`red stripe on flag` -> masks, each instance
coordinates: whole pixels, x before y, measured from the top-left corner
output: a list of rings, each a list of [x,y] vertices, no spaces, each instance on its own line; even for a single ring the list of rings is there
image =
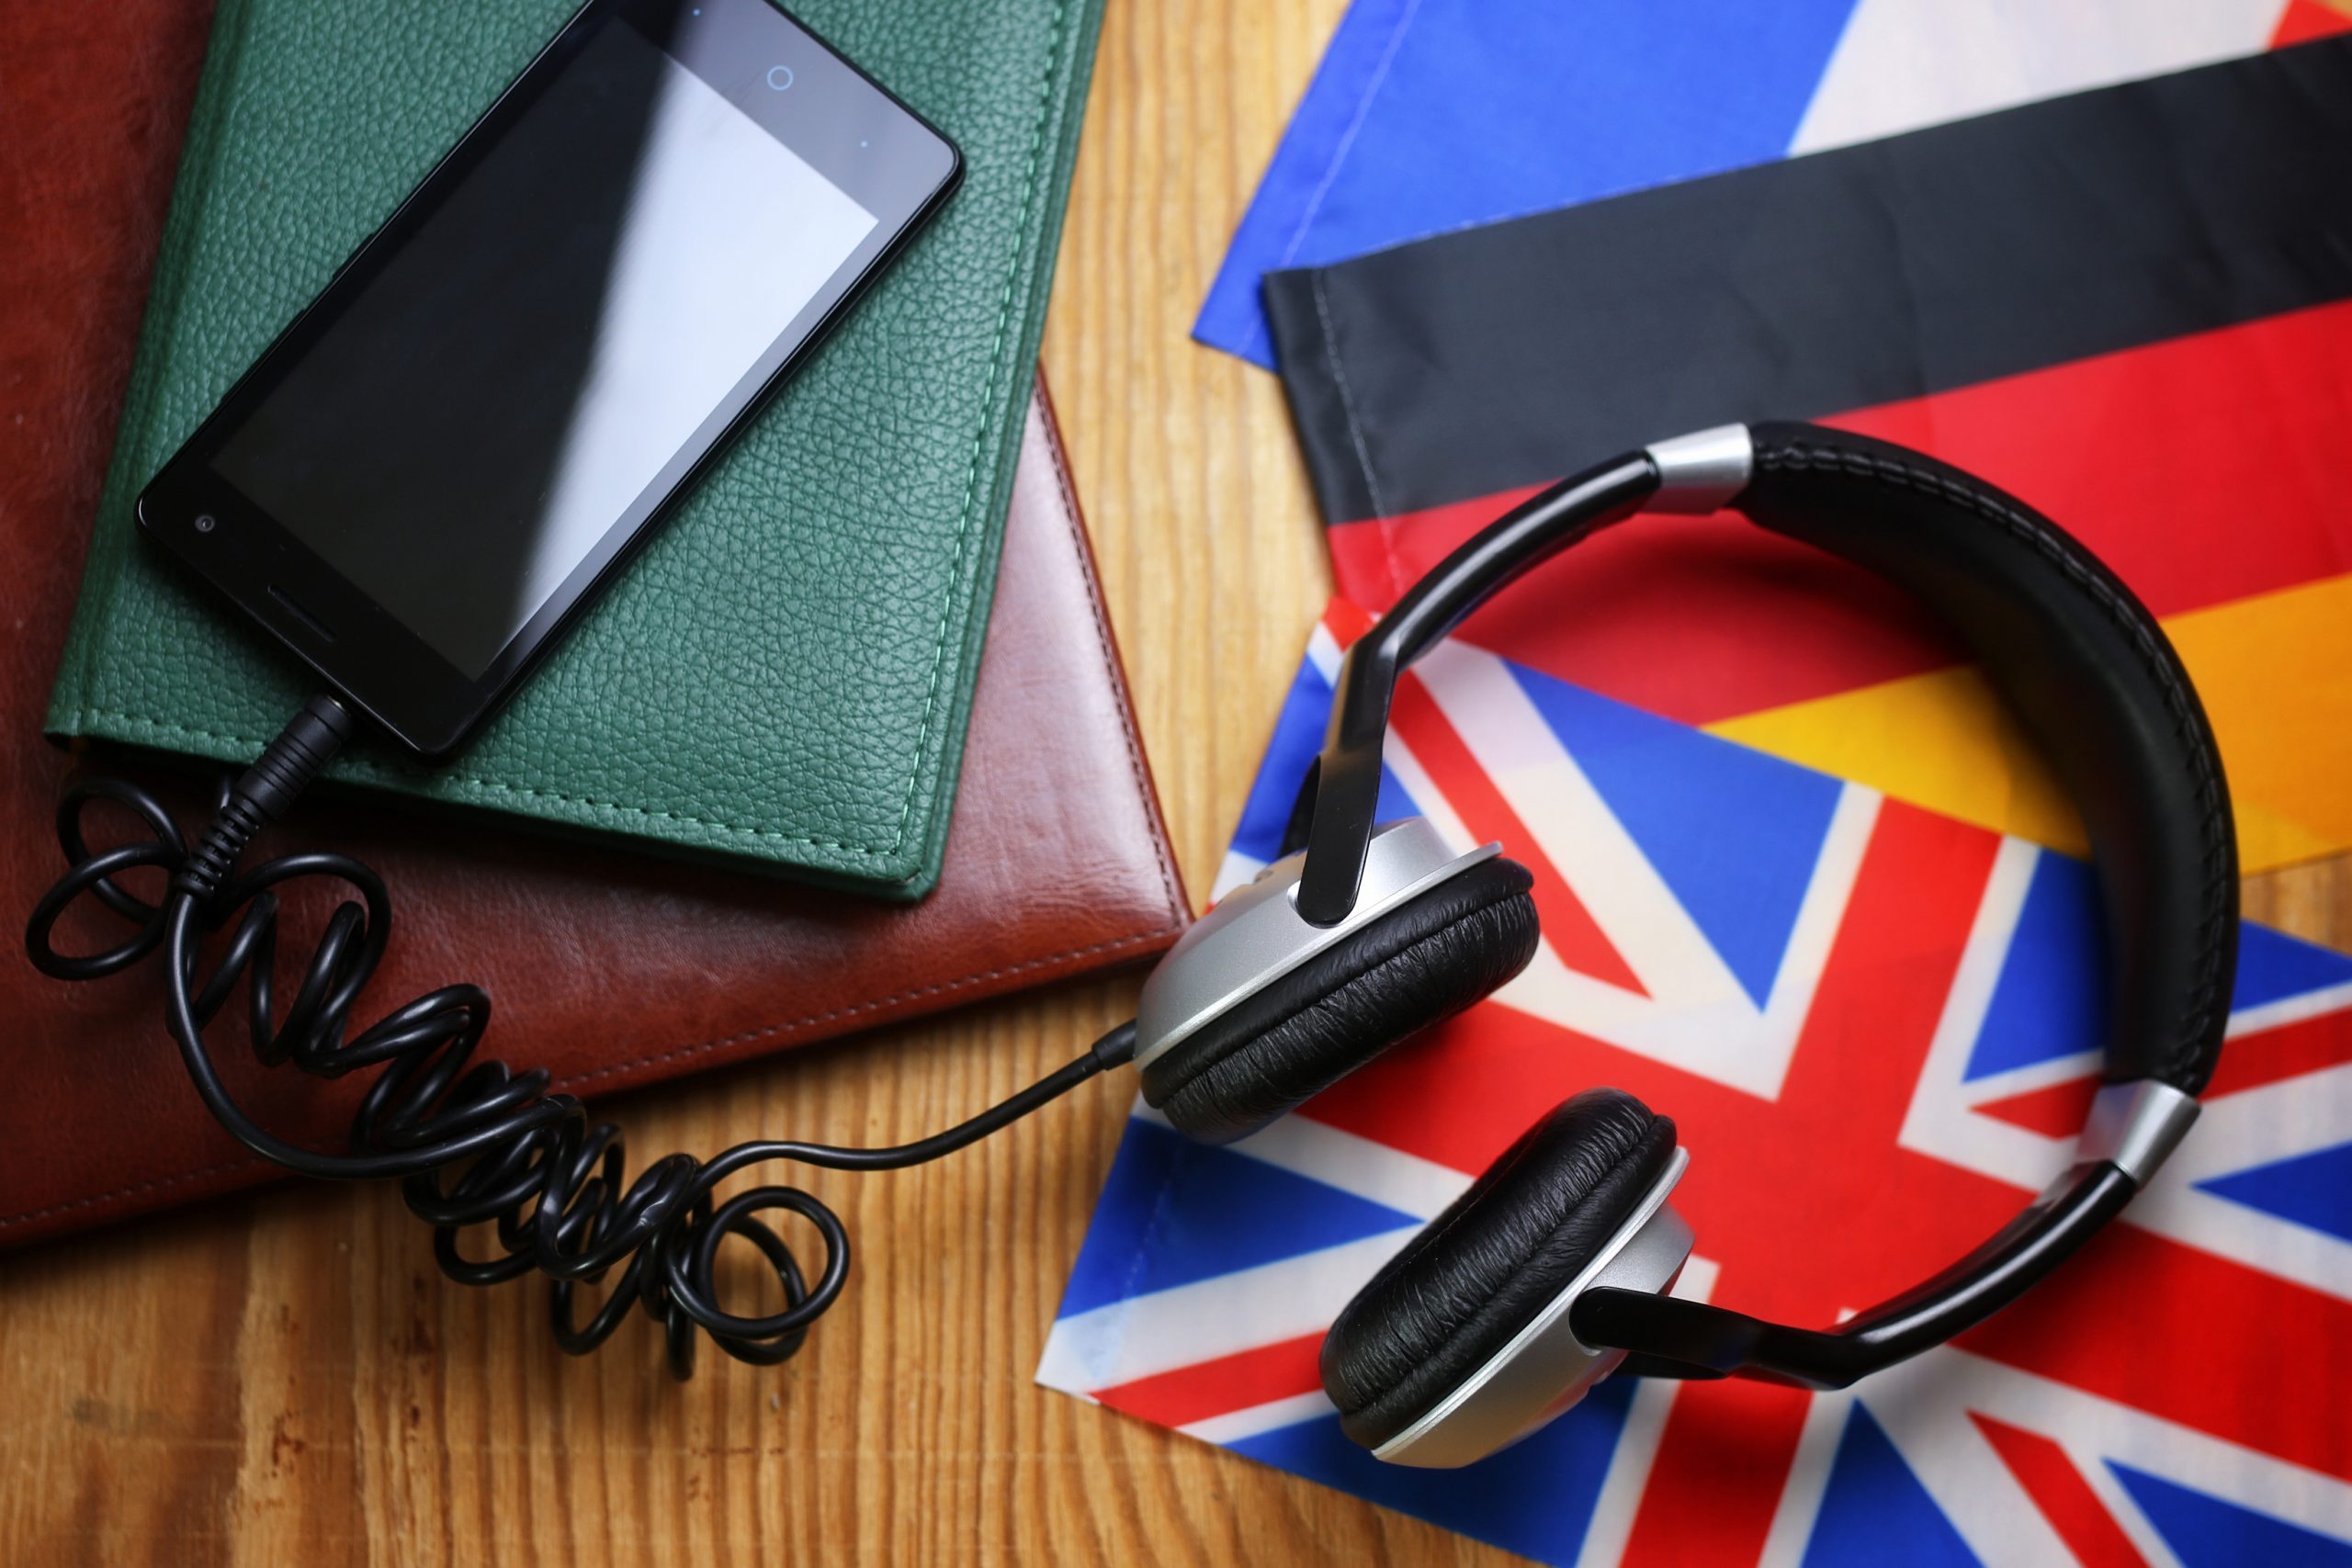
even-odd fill
[[[1369,612],[1345,597],[1336,597],[1328,603],[1323,617],[1323,624],[1343,653],[1374,624],[1376,618]],[[1391,601],[1382,600],[1384,604]]]
[[[2169,615],[2352,570],[2352,515],[2335,502],[2347,473],[2341,432],[2352,422],[2352,302],[2341,302],[2066,364],[1831,419],[1848,428],[1916,446],[2013,490],[2096,549],[2159,615]],[[1602,534],[1532,573],[1525,590],[1502,596],[1467,622],[1466,637],[1561,677],[1686,722],[1704,723],[1949,665],[1958,649],[1889,584],[1811,550],[1722,515],[1712,519],[1651,517]],[[1391,519],[1336,525],[1329,536],[1341,592],[1375,609],[1384,606],[1463,540],[1530,492],[1519,490]]]
[[[2015,491],[2082,538],[2160,615],[2174,615],[2352,570],[2352,521],[2336,503],[2346,473],[2342,432],[2352,414],[2352,303],[2336,303],[2091,358],[1927,398],[1841,415],[1835,424],[1921,448]]]
[[[2352,1481],[2352,1430],[2336,1398],[2281,1396],[2281,1379],[2315,1391],[2352,1386],[2352,1303],[2138,1228],[2127,1214],[2015,1304],[1961,1338],[1962,1348],[2324,1473]]]
[[[2077,1134],[2086,1124],[2100,1079],[2093,1076],[2046,1087],[1974,1107],[1975,1111],[2056,1139]]]
[[[1468,618],[1459,636],[1532,667],[1683,722],[1702,723],[1955,662],[1960,648],[1924,626],[1918,610],[1891,583],[1723,513],[1712,518],[1654,515],[1598,534],[1557,559],[1532,569],[1523,586],[1498,596]],[[1510,491],[1390,520],[1340,525],[1327,531],[1339,590],[1349,598],[1384,609],[1453,549],[1532,491]]]
[[[1399,682],[1392,713],[1392,728],[1411,750],[1453,810],[1477,840],[1500,840],[1530,871],[1544,940],[1570,969],[1639,995],[1647,995],[1636,975],[1547,857],[1525,852],[1536,841],[1419,679],[1408,674]]]
[[[2202,1098],[2211,1100],[2352,1061],[2352,1010],[2339,1010],[2232,1039],[2224,1049],[2219,1068]],[[2088,1076],[1975,1106],[1975,1111],[2052,1137],[2068,1137],[2081,1131],[2100,1080]]]
[[[1811,1395],[1793,1389],[1744,1382],[1683,1384],[1677,1389],[1621,1564],[1625,1568],[1659,1564],[1754,1562],[1766,1540],[1797,1449]]]
[[[2308,41],[2352,29],[2352,16],[2316,0],[2290,0],[2275,30],[2270,45],[2275,48]]]
[[[2215,1075],[2202,1098],[2211,1100],[2352,1061],[2352,1010],[2338,1010],[2231,1040],[2225,1045]]]
[[[1972,1410],[1971,1418],[2070,1551],[2087,1568],[2145,1568],[2145,1561],[2098,1498],[2064,1448],[2049,1438],[2003,1423]]]
[[[1321,1389],[1317,1359],[1323,1336],[1317,1333],[1184,1367],[1094,1392],[1097,1402],[1164,1426],[1178,1426]]]

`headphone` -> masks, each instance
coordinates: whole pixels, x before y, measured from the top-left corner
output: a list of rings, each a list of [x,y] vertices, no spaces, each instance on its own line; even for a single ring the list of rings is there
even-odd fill
[[[1282,857],[1203,917],[1145,983],[1134,1038],[1144,1099],[1181,1132],[1210,1144],[1245,1137],[1411,1035],[1478,1002],[1525,967],[1540,941],[1530,874],[1492,842],[1458,855],[1419,818],[1374,826],[1386,718],[1400,672],[1487,599],[1548,557],[1639,511],[1706,513],[1728,507],[1759,525],[1875,570],[1922,599],[1957,631],[2058,767],[2088,826],[2108,928],[2111,1010],[2104,1077],[2072,1168],[2000,1233],[1934,1277],[1829,1330],[1788,1326],[1667,1294],[1693,1247],[1693,1231],[1668,1201],[1689,1161],[1670,1120],[1623,1091],[1597,1087],[1570,1098],[1527,1132],[1354,1296],[1325,1337],[1319,1371],[1349,1438],[1384,1461],[1419,1467],[1459,1467],[1493,1452],[1559,1416],[1611,1371],[1683,1378],[1739,1377],[1838,1388],[1973,1327],[2052,1270],[2125,1206],[2186,1133],[2219,1057],[2235,967],[2238,887],[2232,807],[2211,729],[2175,649],[2147,609],[2083,546],[2016,498],[1937,460],[1891,444],[1803,423],[1727,426],[1656,444],[1563,480],[1481,531],[1416,584],[1344,659],[1325,748],[1304,784]]]
[[[1320,1373],[1349,1437],[1384,1461],[1428,1468],[1464,1465],[1541,1427],[1611,1371],[1842,1386],[1977,1325],[2046,1275],[2125,1206],[2187,1131],[2219,1055],[2235,967],[2238,889],[2232,808],[2211,732],[2177,656],[2147,610],[2083,547],[2020,502],[1950,467],[1894,445],[1794,423],[1726,427],[1657,444],[1567,479],[1487,527],[1417,583],[1346,656],[1325,749],[1303,787],[1282,859],[1198,921],[1148,977],[1136,1017],[1042,1080],[935,1136],[881,1149],[755,1138],[704,1160],[675,1153],[626,1176],[621,1133],[532,1071],[475,1058],[491,1005],[476,987],[443,987],[361,1026],[351,1015],[390,936],[390,895],[373,870],[343,854],[290,853],[238,869],[253,836],[290,805],[358,726],[337,698],[318,695],[222,794],[211,825],[191,841],[155,796],[124,779],[83,779],[60,799],[56,831],[69,868],[31,911],[24,942],[35,964],[61,980],[96,980],[162,954],[167,1027],[207,1107],[246,1147],[311,1177],[398,1179],[448,1277],[476,1286],[543,1272],[558,1345],[584,1355],[639,1307],[661,1325],[673,1374],[692,1372],[698,1336],[755,1365],[786,1359],[844,1288],[849,1244],[838,1215],[801,1188],[763,1184],[720,1201],[720,1182],[770,1161],[854,1171],[899,1168],[952,1155],[1129,1059],[1140,1066],[1143,1097],[1182,1133],[1217,1144],[1251,1134],[1408,1037],[1483,999],[1526,966],[1540,939],[1530,874],[1490,843],[1459,855],[1419,818],[1374,826],[1386,719],[1399,673],[1483,602],[1543,559],[1635,512],[1742,512],[1751,522],[1880,571],[1942,613],[2048,750],[2086,817],[2109,926],[2111,1016],[2106,1075],[2071,1168],[2004,1230],[1941,1273],[1830,1330],[1785,1326],[1668,1294],[1694,1236],[1668,1200],[1688,1164],[1671,1121],[1614,1089],[1583,1091],[1545,1116],[1367,1283],[1330,1327]],[[284,1142],[254,1122],[226,1090],[202,1032],[243,982],[255,1053],[324,1076],[379,1068],[356,1115],[351,1150],[331,1154]],[[272,1009],[278,884],[311,875],[342,881],[356,897],[335,911],[285,1008]],[[752,1243],[770,1264],[787,1305],[758,1318],[729,1313],[717,1298],[714,1258],[729,1236]],[[51,941],[61,913],[87,893],[131,931],[97,953],[62,953]],[[101,799],[132,810],[153,836],[94,852],[82,815]],[[825,1245],[813,1279],[767,1220],[780,1211],[803,1215]],[[171,878],[160,903],[114,880],[141,865]],[[196,958],[205,931],[226,931],[217,967],[201,978]],[[573,1289],[611,1277],[603,1303],[578,1319]],[[488,1258],[460,1248],[468,1231],[491,1236]]]

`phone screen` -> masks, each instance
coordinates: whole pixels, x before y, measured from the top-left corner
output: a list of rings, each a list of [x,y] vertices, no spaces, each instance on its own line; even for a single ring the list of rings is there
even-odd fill
[[[876,217],[631,25],[607,25],[596,33],[331,326],[277,380],[214,457],[220,473],[467,675],[479,675],[573,572],[874,228]]]
[[[238,384],[140,500],[140,522],[419,751],[447,750],[494,704],[604,575],[954,185],[959,166],[952,145],[765,0],[592,0]]]

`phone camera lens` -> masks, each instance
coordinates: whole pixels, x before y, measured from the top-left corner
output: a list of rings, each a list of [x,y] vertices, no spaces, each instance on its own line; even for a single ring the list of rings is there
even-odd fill
[[[217,525],[216,518],[210,513],[201,513],[193,518],[193,526],[198,533],[208,535],[213,533]]]

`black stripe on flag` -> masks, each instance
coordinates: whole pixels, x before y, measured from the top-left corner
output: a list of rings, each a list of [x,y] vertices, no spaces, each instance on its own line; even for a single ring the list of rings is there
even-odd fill
[[[1328,267],[1272,274],[1265,288],[1283,377],[1328,523],[1392,516],[1532,483],[1663,436],[1738,420],[1819,416],[1884,403],[2352,296],[2352,34],[2262,55],[2030,105],[1977,118],[1428,240]]]

